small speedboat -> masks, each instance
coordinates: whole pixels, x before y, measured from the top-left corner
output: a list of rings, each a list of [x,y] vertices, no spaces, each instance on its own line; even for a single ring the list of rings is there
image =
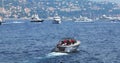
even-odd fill
[[[68,39],[64,39],[60,41],[52,51],[55,52],[64,52],[68,53],[77,51],[78,46],[79,48],[80,42],[80,41],[70,38],[66,38]]]

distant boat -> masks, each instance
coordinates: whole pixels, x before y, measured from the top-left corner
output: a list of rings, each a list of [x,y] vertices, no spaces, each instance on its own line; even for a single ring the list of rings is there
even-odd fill
[[[60,24],[61,22],[61,17],[56,14],[53,18],[53,24]]]
[[[1,25],[3,21],[4,11],[4,1],[2,0],[2,7],[3,7],[2,11],[3,13],[1,17],[0,18],[0,25]]]
[[[103,15],[97,20],[101,21],[105,21],[112,22],[120,22],[120,17],[115,17]]]
[[[93,22],[93,20],[88,18],[89,17],[84,17],[80,16],[79,18],[74,17],[74,22]]]
[[[102,15],[99,19],[99,20],[104,21],[110,21],[114,18],[113,17],[109,17],[105,15]]]
[[[53,52],[62,52],[69,53],[77,51],[78,46],[79,48],[80,43],[81,42],[72,38],[66,38],[62,40],[61,40],[52,51]]]
[[[0,17],[0,25],[1,25],[3,21],[2,17]]]
[[[45,20],[43,20],[40,18],[39,18],[38,14],[36,14],[32,16],[31,21],[32,22],[43,22]]]
[[[111,22],[115,23],[120,22],[120,17],[113,17],[113,19],[111,19]]]

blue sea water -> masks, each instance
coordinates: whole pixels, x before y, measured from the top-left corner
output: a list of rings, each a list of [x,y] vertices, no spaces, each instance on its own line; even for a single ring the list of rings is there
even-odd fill
[[[32,23],[24,21],[21,21],[17,22],[7,22],[0,25],[0,63],[120,63],[120,23],[102,22],[85,23],[79,22],[79,23],[67,21],[60,24],[52,24],[51,21],[46,21],[42,23]],[[79,50],[78,52],[72,53],[59,53],[51,52],[51,51],[62,37],[63,38],[65,37],[73,37],[76,39],[81,41],[80,47],[78,48]]]

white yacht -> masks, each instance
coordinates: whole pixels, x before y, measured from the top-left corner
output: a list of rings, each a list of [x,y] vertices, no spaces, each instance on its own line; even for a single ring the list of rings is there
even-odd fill
[[[120,22],[120,17],[113,17],[114,18],[110,20],[113,22]]]
[[[106,16],[107,15],[102,15],[99,19],[99,20],[108,21],[112,20],[114,18],[110,17]]]
[[[1,25],[3,21],[2,17],[0,17],[0,25]]]
[[[66,38],[62,40],[61,40],[52,51],[53,52],[62,52],[65,53],[63,52],[67,53],[76,52],[78,47],[79,47],[80,43],[80,41],[70,38]]]
[[[43,20],[40,18],[39,18],[38,14],[36,14],[32,16],[31,21],[32,22],[43,22],[45,20]]]
[[[57,15],[56,14],[53,18],[53,24],[60,24],[61,22],[61,17]]]
[[[74,21],[77,22],[92,22],[94,20],[87,18],[89,17],[84,17],[80,16],[79,18],[74,17]]]
[[[101,18],[100,16],[100,20],[109,21],[114,21],[112,22],[116,21],[120,21],[120,17],[112,17],[104,15],[103,14]]]

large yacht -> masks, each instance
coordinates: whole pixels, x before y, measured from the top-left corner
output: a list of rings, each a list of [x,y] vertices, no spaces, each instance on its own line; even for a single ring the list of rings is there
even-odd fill
[[[1,25],[3,21],[1,16],[0,18],[0,25]]]
[[[114,22],[120,22],[120,17],[115,17],[103,15],[97,20],[103,21]]]
[[[61,22],[61,17],[56,14],[53,18],[53,24],[60,24]]]
[[[45,20],[43,20],[40,18],[39,18],[38,14],[36,14],[32,16],[31,21],[32,22],[43,22]]]
[[[86,17],[81,16],[77,18],[75,17],[74,16],[74,21],[77,22],[92,22],[93,20],[87,17]]]

